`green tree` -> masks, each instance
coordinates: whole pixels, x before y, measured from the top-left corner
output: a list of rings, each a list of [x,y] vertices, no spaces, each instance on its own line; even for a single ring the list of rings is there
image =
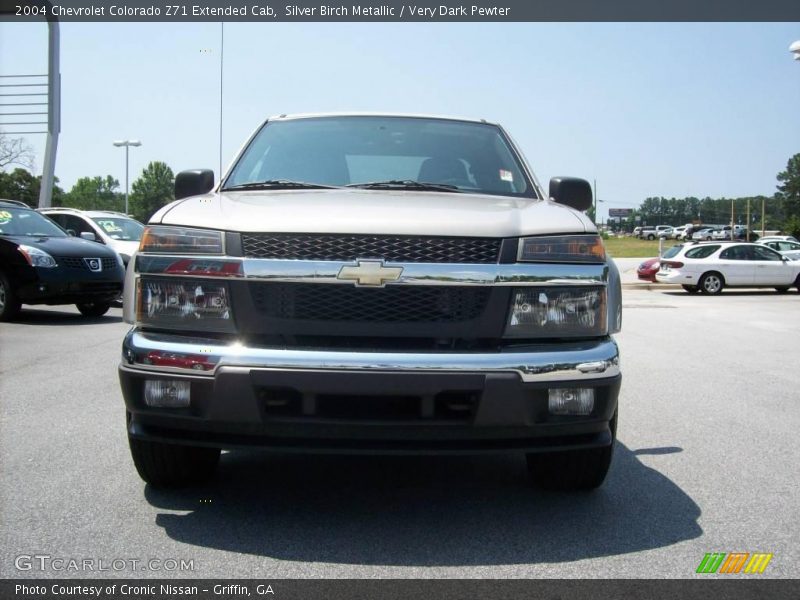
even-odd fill
[[[137,220],[146,223],[156,211],[174,199],[174,173],[166,163],[158,161],[154,161],[149,163],[137,180],[133,182],[129,199],[129,210]]]
[[[28,170],[21,168],[17,168],[10,172],[4,172],[0,171],[0,198],[18,200],[23,202],[34,208],[38,207],[40,189],[41,187],[41,176],[34,176]],[[53,188],[52,201],[53,206],[60,206],[64,198],[64,192],[57,184],[59,179],[55,178],[55,183]]]
[[[124,196],[115,191],[119,188],[119,181],[108,175],[104,177],[83,177],[78,180],[66,196],[63,205],[84,210],[111,210],[120,211],[124,210]]]
[[[800,233],[800,152],[791,157],[787,164],[786,170],[778,174],[777,179],[782,183],[776,187],[779,191],[780,205],[785,219],[784,226],[786,232],[796,236]]]

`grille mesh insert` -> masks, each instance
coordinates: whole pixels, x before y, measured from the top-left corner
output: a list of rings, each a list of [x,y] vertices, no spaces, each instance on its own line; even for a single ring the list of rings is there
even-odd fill
[[[497,263],[501,240],[492,238],[396,236],[292,234],[254,233],[256,234],[242,234],[242,244],[245,258],[351,261],[358,259],[376,258],[392,262],[433,263],[473,263],[478,264]]]
[[[455,323],[479,318],[485,309],[491,290],[487,288],[468,287],[397,286],[376,289],[362,288],[345,285],[264,283],[250,285],[253,302],[259,312],[272,318],[323,321]]]

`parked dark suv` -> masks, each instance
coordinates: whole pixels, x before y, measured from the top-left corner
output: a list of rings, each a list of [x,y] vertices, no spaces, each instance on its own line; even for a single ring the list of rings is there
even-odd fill
[[[14,201],[0,200],[0,322],[14,318],[21,304],[75,304],[84,316],[100,316],[106,313],[111,303],[121,294],[124,278],[122,261],[116,252],[98,243],[72,237],[52,221],[21,203]]]

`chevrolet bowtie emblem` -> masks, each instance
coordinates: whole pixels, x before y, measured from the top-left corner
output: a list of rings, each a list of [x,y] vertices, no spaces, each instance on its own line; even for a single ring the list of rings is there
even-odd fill
[[[357,260],[357,266],[343,266],[337,275],[337,279],[355,281],[357,286],[372,286],[383,287],[386,282],[398,280],[403,272],[403,267],[388,267],[384,266],[382,261]]]

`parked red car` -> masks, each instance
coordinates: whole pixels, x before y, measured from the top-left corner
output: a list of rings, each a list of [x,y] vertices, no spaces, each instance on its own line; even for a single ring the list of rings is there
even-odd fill
[[[638,266],[637,273],[638,279],[656,283],[655,274],[660,270],[660,258],[656,257],[656,258],[647,259]]]

